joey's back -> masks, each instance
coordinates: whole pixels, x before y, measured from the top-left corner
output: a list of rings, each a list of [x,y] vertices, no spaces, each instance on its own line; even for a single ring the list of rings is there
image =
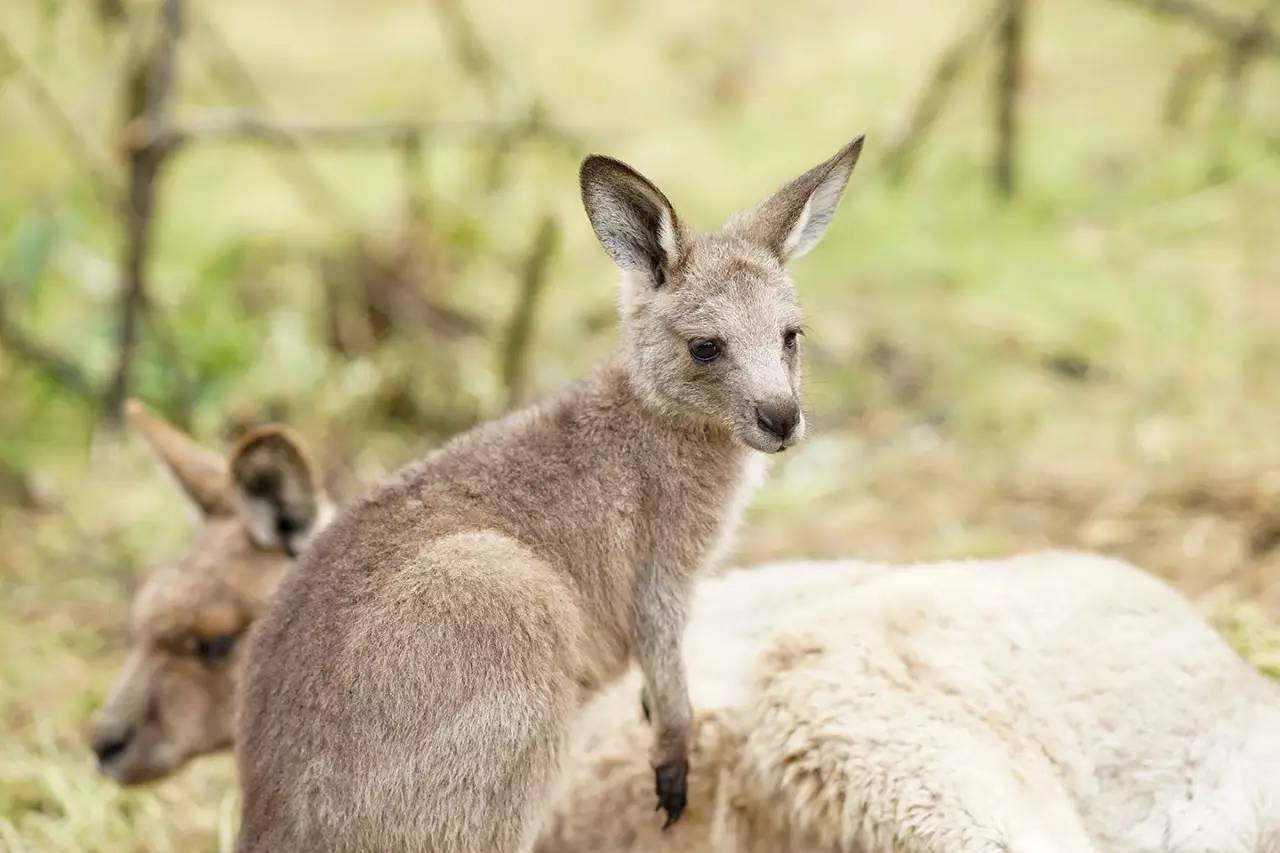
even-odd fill
[[[714,234],[698,235],[679,220],[665,195],[629,167],[604,157],[589,157],[580,173],[584,204],[600,242],[623,272],[621,353],[558,398],[475,429],[389,479],[321,534],[284,585],[255,637],[241,712],[238,750],[245,793],[241,850],[362,849],[513,853],[530,849],[572,709],[636,657],[655,721],[651,756],[661,806],[673,822],[684,808],[690,713],[680,646],[692,576],[718,555],[743,503],[750,459],[789,448],[803,436],[799,302],[783,265],[814,244],[828,222],[860,151],[860,138]]]
[[[289,649],[288,624],[303,620],[337,641],[350,623],[376,617],[380,591],[398,574],[415,571],[429,543],[452,535],[482,532],[501,534],[523,544],[545,567],[546,579],[583,611],[591,655],[577,678],[588,688],[618,673],[629,655],[634,566],[658,555],[684,566],[712,547],[733,520],[723,509],[737,487],[749,452],[720,432],[701,425],[689,426],[640,403],[623,367],[612,362],[569,391],[533,409],[521,411],[459,437],[434,454],[403,469],[346,512],[315,543],[287,588],[287,595],[306,597],[307,616],[298,615],[296,605],[272,616],[269,622],[283,630],[278,640]],[[316,660],[272,658],[282,675],[342,665],[342,644],[333,642],[314,649],[300,644],[299,655],[315,652]]]

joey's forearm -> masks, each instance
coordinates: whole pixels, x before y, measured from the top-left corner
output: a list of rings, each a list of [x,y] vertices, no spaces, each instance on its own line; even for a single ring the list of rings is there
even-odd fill
[[[664,588],[661,584],[652,581],[639,586],[633,614],[633,639],[635,655],[643,674],[645,695],[655,733],[654,754],[655,764],[664,758],[679,757],[686,741],[691,715],[686,676],[681,647],[687,612],[687,606],[681,591]]]
[[[652,726],[653,738],[650,757],[655,771],[655,785],[659,807],[667,812],[666,826],[678,819],[685,806],[691,712],[681,645],[687,610],[685,598],[681,590],[673,590],[652,582],[639,585],[633,619],[633,636],[636,656],[644,677],[643,695]]]

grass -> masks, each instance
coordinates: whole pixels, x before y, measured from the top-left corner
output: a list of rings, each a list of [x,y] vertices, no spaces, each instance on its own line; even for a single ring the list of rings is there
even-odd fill
[[[535,92],[557,120],[583,131],[586,147],[621,155],[655,178],[688,220],[710,226],[862,130],[870,137],[847,199],[823,244],[794,269],[809,316],[811,442],[786,458],[753,509],[738,559],[800,554],[920,559],[1056,546],[1099,548],[1135,559],[1196,597],[1238,649],[1275,675],[1280,607],[1280,382],[1280,155],[1280,73],[1259,67],[1239,122],[1216,115],[1212,88],[1184,129],[1163,127],[1160,102],[1175,65],[1202,45],[1194,33],[1106,1],[1033,4],[1020,195],[1004,205],[987,188],[989,61],[967,74],[907,184],[887,183],[882,158],[937,54],[978,6],[899,1],[701,4],[566,0],[521,6],[486,0],[468,6],[504,72],[497,110],[514,108]],[[186,541],[181,509],[136,445],[96,432],[92,409],[0,353],[0,468],[20,468],[25,503],[0,488],[0,710],[8,737],[0,763],[0,848],[16,850],[228,850],[235,813],[230,762],[211,758],[152,788],[124,792],[96,778],[79,734],[122,660],[126,603],[140,576]],[[214,445],[236,411],[278,401],[350,489],[440,440],[385,415],[383,381],[398,372],[411,376],[410,392],[430,398],[441,375],[479,412],[497,411],[501,398],[491,340],[446,349],[408,341],[379,356],[339,357],[324,345],[314,253],[342,251],[352,234],[296,192],[261,150],[224,144],[184,153],[166,179],[154,267],[155,298],[200,393],[193,429]],[[505,184],[482,191],[483,155],[444,141],[430,150],[425,168],[444,299],[487,317],[505,317],[513,298],[514,269],[544,209],[560,217],[563,241],[539,318],[531,377],[539,392],[563,386],[611,346],[612,274],[579,209],[574,179],[577,154],[534,145],[513,157]],[[303,8],[228,0],[198,5],[236,44],[278,114],[300,120],[483,115],[487,102],[454,62],[427,3],[385,0],[359,6],[314,0]],[[90,192],[82,165],[68,157],[12,78],[0,78],[0,269],[26,282],[16,313],[31,330],[71,351],[97,377],[112,365],[115,229]],[[19,0],[0,9],[0,29],[32,60],[92,143],[107,151],[124,38],[102,35],[81,4]],[[362,232],[384,241],[393,228],[401,183],[390,155],[317,152],[309,158]],[[183,53],[181,117],[230,107],[195,49]],[[138,374],[143,394],[163,402],[168,355],[149,343]]]

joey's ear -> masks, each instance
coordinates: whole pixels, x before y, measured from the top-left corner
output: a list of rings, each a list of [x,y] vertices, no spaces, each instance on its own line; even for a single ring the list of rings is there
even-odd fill
[[[603,247],[621,269],[648,275],[656,286],[664,285],[668,272],[678,265],[683,247],[680,225],[672,205],[658,188],[626,164],[606,156],[592,155],[585,159],[580,170],[580,183],[583,203],[594,230]]]
[[[234,513],[235,505],[225,462],[218,454],[201,446],[167,421],[136,400],[130,398],[125,405],[126,420],[131,430],[143,438],[160,461],[199,510],[206,515],[229,515]]]
[[[807,252],[818,242],[830,222],[862,149],[864,137],[860,135],[845,146],[830,159],[799,176],[755,208],[735,215],[726,226],[726,230],[746,237],[766,246],[784,263]]]
[[[318,486],[314,470],[300,442],[282,427],[271,425],[252,431],[238,443],[231,456],[231,477],[244,508],[251,538],[261,547],[280,549],[291,555],[296,555],[317,527],[327,506]]]

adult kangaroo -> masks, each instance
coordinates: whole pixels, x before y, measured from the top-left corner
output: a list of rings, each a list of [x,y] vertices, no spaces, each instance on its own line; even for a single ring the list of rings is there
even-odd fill
[[[240,851],[410,850],[428,853],[518,853],[532,848],[570,720],[584,700],[622,673],[634,654],[655,724],[650,759],[667,823],[677,820],[685,806],[691,712],[680,648],[692,580],[723,549],[764,457],[798,442],[806,428],[798,397],[801,373],[800,307],[783,265],[814,246],[829,223],[863,145],[861,136],[754,208],[736,215],[719,231],[699,235],[685,225],[659,189],[624,163],[599,155],[586,158],[579,173],[584,207],[601,244],[622,271],[623,347],[588,378],[547,402],[472,430],[384,482],[322,532],[283,584],[252,641],[236,747],[245,795]]]

